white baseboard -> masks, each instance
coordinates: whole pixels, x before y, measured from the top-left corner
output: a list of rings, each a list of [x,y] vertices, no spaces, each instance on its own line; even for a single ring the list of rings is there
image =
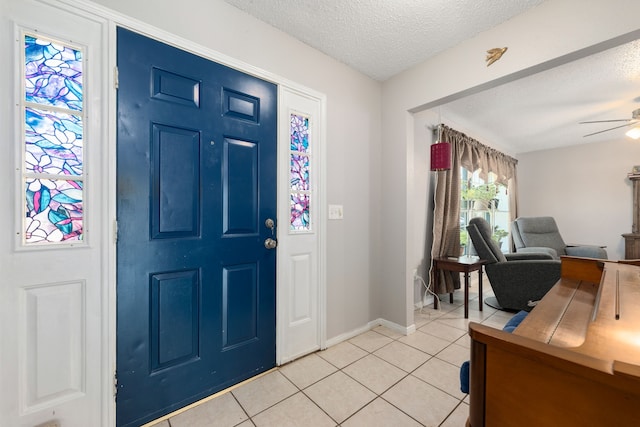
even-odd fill
[[[384,326],[403,335],[409,335],[416,331],[415,323],[406,327],[404,327],[388,320],[379,318],[370,322],[366,325],[348,332],[341,334],[326,341],[327,348],[348,340],[356,336],[373,329],[378,326]]]
[[[326,344],[327,348],[331,347],[344,341],[346,341],[369,330],[376,326],[370,327],[371,322],[366,325],[351,331],[344,333],[332,338],[326,340]]]
[[[395,323],[389,321],[385,319],[377,319],[378,325],[384,326],[401,334],[406,336],[411,334],[416,331],[415,324],[412,324],[407,327],[404,327]]]
[[[424,295],[422,301],[418,301],[414,303],[414,308],[416,309],[420,309],[427,306],[432,305],[434,301],[434,299],[433,295],[428,295],[425,299]]]

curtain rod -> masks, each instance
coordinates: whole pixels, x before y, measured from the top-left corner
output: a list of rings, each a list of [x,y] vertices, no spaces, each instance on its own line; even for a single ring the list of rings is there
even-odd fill
[[[517,159],[495,148],[489,146],[479,141],[474,138],[469,136],[464,133],[451,128],[443,124],[440,124],[439,127],[441,127],[443,133],[447,131],[459,134],[462,137],[467,139],[467,143],[474,145],[474,144],[483,148],[484,149],[503,157],[515,164],[519,163]]]

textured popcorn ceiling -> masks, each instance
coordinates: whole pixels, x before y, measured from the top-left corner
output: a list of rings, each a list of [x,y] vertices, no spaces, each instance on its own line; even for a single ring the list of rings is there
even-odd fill
[[[505,21],[540,3],[544,0],[363,0],[224,0],[228,3],[246,12],[365,74],[382,81],[405,69]]]
[[[242,10],[375,79],[382,81],[426,59],[536,6],[544,0],[223,0]],[[624,128],[588,137],[582,135],[612,127],[622,123],[577,124],[581,121],[631,118],[632,111],[640,107],[640,42],[635,41],[557,67],[550,70],[433,108],[432,112],[445,123],[481,141],[515,154],[538,150],[624,138]]]
[[[521,153],[565,146],[624,139],[624,134],[630,127],[621,128],[587,137],[583,135],[626,124],[622,122],[586,124],[578,124],[583,121],[618,119],[631,119],[633,110],[640,107],[640,41],[636,40],[504,85],[439,106],[434,109],[442,118],[472,132],[471,136],[482,141],[489,141],[507,148],[514,153]]]

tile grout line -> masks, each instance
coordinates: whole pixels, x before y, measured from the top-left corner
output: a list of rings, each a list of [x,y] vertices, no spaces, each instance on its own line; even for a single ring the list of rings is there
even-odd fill
[[[407,377],[411,374],[374,354],[377,351],[397,341],[398,340],[372,330],[369,331],[391,339],[391,341],[371,351],[360,346],[354,343],[351,343],[369,354],[338,370],[343,371],[343,374],[355,381],[366,389],[370,391],[374,394],[374,398],[369,401],[340,423],[337,424],[340,425],[355,416],[378,398],[383,400],[396,409],[413,419],[420,424],[423,425],[390,402],[385,399],[382,395]],[[393,366],[403,372],[403,377],[384,390],[382,393],[378,393],[360,382],[358,379],[354,378],[346,372],[344,372],[344,369],[370,355],[375,357],[391,366]]]
[[[248,419],[255,427],[255,424],[252,419],[252,418],[244,407],[240,402],[233,392],[234,391],[231,391],[231,395],[235,401],[245,414],[247,416],[247,420],[244,420],[237,424],[236,425],[236,426],[241,424],[247,421]]]
[[[453,312],[460,309],[459,305],[438,316],[434,316],[415,330],[430,337],[447,342],[447,345],[433,355],[423,350],[400,340],[406,335],[398,336],[391,331],[388,335],[375,330],[382,327],[378,326],[344,342],[352,346],[363,354],[341,367],[317,353],[318,358],[336,370],[301,388],[290,378],[281,371],[282,367],[278,367],[263,374],[278,372],[293,386],[295,391],[252,416],[247,411],[233,392],[235,390],[230,390],[234,400],[240,407],[247,418],[235,426],[248,422],[255,426],[255,417],[291,398],[299,393],[311,402],[338,427],[361,412],[379,398],[395,409],[422,425],[419,421],[383,397],[383,395],[410,376],[415,379],[432,387],[458,401],[454,408],[449,412],[439,425],[443,425],[462,404],[468,405],[465,401],[467,394],[460,398],[437,386],[414,375],[415,372],[434,358],[455,368],[460,367],[456,364],[439,356],[448,349],[458,349],[470,350],[466,346],[458,343],[468,332],[455,339],[450,339],[427,332],[429,324],[444,326],[459,330],[463,330],[443,321],[443,316],[450,314],[454,316],[449,318],[452,322],[459,319],[458,314],[453,314]],[[371,393],[373,397],[339,423],[313,399],[307,394],[305,390],[339,372]],[[373,390],[344,370],[368,357],[370,355],[401,372],[403,376],[389,385],[380,393]],[[395,343],[401,344],[418,352],[428,358],[409,372],[375,353]],[[497,311],[481,319],[470,320],[480,323],[504,323],[501,319],[501,312]],[[357,337],[361,337],[367,333],[369,338],[362,338],[359,344],[351,340]],[[374,342],[379,339],[390,340],[380,345]],[[419,316],[424,319],[425,315],[431,317],[431,312],[423,313]],[[171,419],[167,419],[168,426],[172,427]],[[451,355],[455,361],[455,353]]]
[[[425,425],[412,416],[383,397],[383,394],[387,392],[402,381],[410,376],[450,396],[459,401],[451,412],[443,419],[441,424],[445,422],[464,400],[467,395],[461,398],[452,395],[448,392],[434,385],[429,383],[412,374],[430,361],[435,358],[457,368],[457,366],[445,360],[437,358],[437,354],[443,351],[456,342],[447,340],[449,344],[439,352],[434,355],[432,355],[420,349],[405,344],[430,357],[411,371],[408,372],[375,355],[374,352],[379,350],[389,345],[395,341],[403,343],[392,337],[392,341],[376,349],[372,352],[354,343],[350,343],[365,351],[388,364],[397,368],[404,373],[403,377],[388,387],[383,392],[379,393],[372,390],[364,384],[352,377],[346,372],[343,373],[376,395],[375,398],[360,408],[343,421],[344,422],[353,417],[374,401],[379,398],[385,402],[421,425]],[[365,356],[351,363],[353,364],[367,356]],[[433,336],[444,340],[444,338]],[[350,366],[351,364],[344,367]]]

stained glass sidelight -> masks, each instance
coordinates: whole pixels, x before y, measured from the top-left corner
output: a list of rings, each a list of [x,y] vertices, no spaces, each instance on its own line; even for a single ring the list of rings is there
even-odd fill
[[[290,128],[291,138],[291,151],[295,151],[305,153],[309,151],[309,118],[296,114],[291,114],[291,124]]]
[[[49,180],[45,179],[27,179],[26,184],[26,232],[25,239],[27,243],[48,242],[58,242],[70,240],[76,240],[82,236],[83,218],[83,200],[82,181]]]
[[[46,39],[25,35],[25,100],[29,102],[66,108],[72,110],[81,111],[83,98],[82,74],[82,52]]]
[[[65,114],[57,112],[49,112],[26,107],[25,115],[25,168],[27,172],[72,175],[82,175],[82,118],[78,116]]]
[[[70,242],[83,240],[84,209],[83,204],[84,166],[83,131],[83,56],[81,50],[38,36],[24,35],[24,99],[23,179],[25,192],[24,215],[24,244]]]
[[[291,215],[290,220],[290,229],[293,231],[309,231],[311,228],[310,215],[311,217],[310,206],[311,193],[310,178],[311,163],[310,154],[311,150],[310,141],[310,118],[303,115],[292,113],[290,117],[290,135],[291,139],[290,148],[290,184],[289,188],[290,196]]]
[[[290,182],[290,188],[295,191],[302,190],[309,190],[309,157],[307,156],[293,154],[291,155]]]
[[[290,195],[291,215],[291,230],[309,230],[310,226],[309,215],[310,215],[309,206],[309,194],[293,193]]]

